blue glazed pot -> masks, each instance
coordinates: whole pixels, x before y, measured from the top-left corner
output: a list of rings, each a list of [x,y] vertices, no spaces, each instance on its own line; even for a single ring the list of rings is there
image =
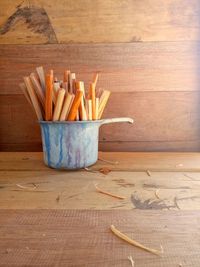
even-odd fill
[[[45,164],[52,168],[61,169],[78,169],[86,167],[92,165],[97,161],[98,157],[98,145],[99,127],[104,124],[112,123],[117,122],[126,122],[133,123],[133,120],[129,118],[115,118],[111,119],[107,119],[91,121],[77,121],[71,122],[67,121],[63,122],[59,121],[55,122],[49,121],[39,121],[41,129],[44,159]]]

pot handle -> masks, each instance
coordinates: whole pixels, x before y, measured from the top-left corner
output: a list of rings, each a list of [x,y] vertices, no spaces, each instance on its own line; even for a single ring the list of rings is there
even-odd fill
[[[106,124],[112,123],[123,122],[133,123],[135,121],[131,118],[125,117],[119,117],[121,118],[116,118],[104,119],[102,120],[101,125]]]

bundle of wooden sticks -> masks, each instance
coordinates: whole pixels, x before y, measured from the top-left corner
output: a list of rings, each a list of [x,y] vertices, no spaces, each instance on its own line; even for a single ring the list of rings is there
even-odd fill
[[[76,80],[76,74],[72,73],[68,70],[64,70],[63,80],[61,81],[56,78],[52,69],[45,74],[43,67],[41,66],[36,68],[36,72],[29,75],[31,76],[24,77],[24,83],[20,83],[19,85],[24,95],[35,111],[38,120],[56,121],[95,120],[101,119],[103,113],[111,92],[107,90],[96,90],[96,87],[98,79],[98,73],[95,74],[87,92],[85,91],[84,82]]]

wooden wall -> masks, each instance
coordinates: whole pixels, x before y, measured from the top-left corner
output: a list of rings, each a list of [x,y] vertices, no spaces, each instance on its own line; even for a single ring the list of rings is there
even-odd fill
[[[135,119],[134,126],[119,124],[103,126],[100,135],[100,149],[114,151],[200,151],[200,106],[199,81],[200,47],[199,43],[200,35],[200,4],[198,0],[75,0],[62,0],[58,1],[50,0],[35,0],[31,1],[13,0],[0,1],[0,149],[6,151],[41,151],[40,131],[35,116],[18,88],[18,83],[37,66],[42,65],[47,69],[51,67],[57,71],[58,76],[62,74],[63,69],[67,67],[78,73],[78,77],[85,80],[87,85],[94,71],[100,71],[99,86],[111,90],[112,94],[110,101],[105,113],[105,117],[129,116]]]

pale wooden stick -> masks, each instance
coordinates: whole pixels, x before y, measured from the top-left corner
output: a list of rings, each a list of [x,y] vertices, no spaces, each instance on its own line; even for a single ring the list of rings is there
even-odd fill
[[[162,254],[162,251],[160,251],[153,249],[147,247],[132,239],[127,236],[121,232],[117,229],[116,229],[114,225],[111,225],[110,228],[111,230],[114,234],[128,243],[132,245],[140,248],[147,251],[152,253],[158,255]]]
[[[96,108],[95,115],[96,116],[95,119],[98,120],[99,104],[99,98],[96,98],[95,107]]]
[[[74,121],[76,117],[77,113],[78,110],[80,105],[82,96],[83,96],[83,92],[79,90],[77,90],[72,106],[67,119],[70,121]]]
[[[92,100],[90,99],[86,99],[86,104],[87,114],[88,120],[92,120]]]
[[[38,74],[42,89],[43,89],[43,92],[45,92],[45,76],[43,66],[39,66],[41,67],[37,67],[36,70],[37,74]]]
[[[24,81],[30,98],[33,106],[35,110],[38,120],[43,120],[43,118],[42,111],[40,106],[39,101],[33,88],[32,85],[30,78],[31,77],[24,77]]]
[[[31,100],[27,91],[27,89],[24,83],[20,83],[19,86],[23,93],[29,104],[33,107]]]
[[[46,77],[46,91],[45,108],[45,120],[49,121],[52,120],[53,104],[52,106],[53,96],[53,78],[51,74],[47,74]]]
[[[75,73],[71,73],[72,83],[72,87],[74,95],[76,92],[76,83],[75,85],[76,81],[76,74]]]
[[[60,121],[65,121],[69,113],[71,106],[73,102],[73,100],[75,96],[75,95],[67,93],[65,98],[63,106],[60,117]]]
[[[99,77],[99,74],[97,72],[94,76],[93,81],[95,89],[96,89],[96,85]]]
[[[99,105],[99,113],[98,118],[101,119],[103,112],[110,96],[110,91],[106,90],[104,90],[100,98]]]
[[[95,96],[95,87],[94,83],[91,83],[90,86],[90,94],[92,101],[92,119],[95,120],[96,116],[96,111],[95,104],[96,104],[95,101],[96,103]]]
[[[84,103],[85,91],[84,86],[84,82],[80,81],[77,83],[77,85],[79,89],[79,90],[83,92],[83,94],[80,105],[79,109],[80,115],[80,119],[84,121],[85,120],[87,120],[87,115]]]
[[[63,104],[65,93],[66,92],[65,89],[59,89],[56,101],[56,103],[53,116],[53,121],[58,121],[59,119]]]
[[[73,93],[73,86],[72,75],[70,71],[68,81],[68,89],[69,93]]]
[[[111,193],[103,190],[101,189],[96,185],[95,186],[95,187],[98,192],[112,197],[120,199],[124,199],[126,198],[118,195],[116,195]]]
[[[30,76],[31,81],[34,87],[36,93],[40,102],[41,103],[43,108],[45,108],[45,99],[44,92],[39,82],[35,73],[31,73]]]

